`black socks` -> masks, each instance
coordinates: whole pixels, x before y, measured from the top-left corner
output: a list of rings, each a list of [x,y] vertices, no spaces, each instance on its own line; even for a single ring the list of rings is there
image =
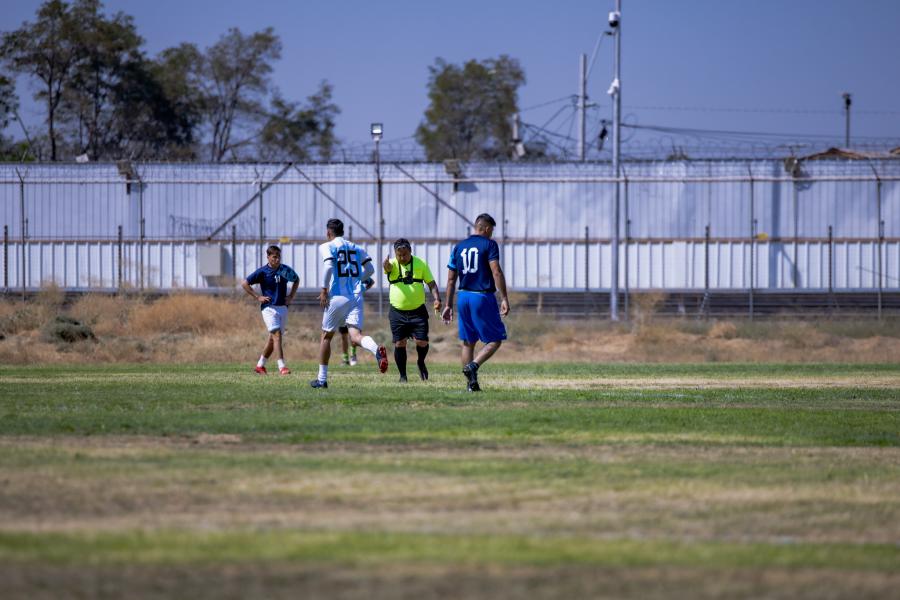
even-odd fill
[[[406,368],[407,364],[407,352],[405,347],[394,347],[394,355],[395,363],[399,372],[400,376],[405,378],[407,376],[407,372]]]
[[[431,346],[427,345],[423,347],[421,346],[416,346],[418,357],[417,362],[420,367],[424,365],[425,358],[428,353],[430,347]]]

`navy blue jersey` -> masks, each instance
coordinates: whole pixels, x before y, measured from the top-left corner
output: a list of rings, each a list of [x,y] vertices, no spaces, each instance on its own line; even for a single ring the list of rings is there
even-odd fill
[[[261,295],[268,296],[272,301],[265,303],[261,303],[261,310],[269,306],[284,306],[287,293],[287,282],[299,282],[299,278],[295,271],[288,266],[283,264],[276,269],[274,269],[267,264],[250,274],[246,279],[247,283],[251,285],[260,284]]]
[[[456,244],[452,251],[447,268],[457,272],[459,289],[469,291],[494,293],[496,289],[492,272],[489,265],[489,261],[499,261],[499,246],[494,240],[478,235],[474,235]]]

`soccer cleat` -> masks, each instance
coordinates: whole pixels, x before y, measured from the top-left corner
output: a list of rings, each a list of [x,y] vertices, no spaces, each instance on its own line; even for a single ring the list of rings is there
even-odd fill
[[[289,368],[285,366],[286,367],[281,367],[279,370],[280,375],[285,376],[283,375],[288,375],[292,374]]]
[[[266,366],[256,366],[255,369],[255,373],[261,375],[267,375],[267,371],[265,367]]]
[[[351,365],[350,360],[347,354],[343,354],[342,357],[342,365],[347,366]]]
[[[428,381],[429,375],[426,365],[423,363],[417,363],[418,368],[420,377],[424,381]]]
[[[388,361],[386,349],[383,345],[378,347],[376,354],[376,359],[378,362],[378,366],[381,373],[385,373],[388,368]]]
[[[399,378],[399,383],[408,383],[408,380],[406,376],[401,375]]]
[[[358,364],[358,360],[356,355],[354,354],[350,356],[349,361],[349,366],[355,366]]]
[[[462,370],[463,374],[466,376],[468,385],[471,391],[480,391],[477,378],[478,364],[473,361],[464,366]],[[474,385],[477,389],[473,390],[470,388]]]
[[[478,392],[482,391],[478,382],[476,381],[467,384],[467,391],[470,392]]]
[[[316,388],[327,389],[328,387],[327,381],[320,381],[317,379],[310,381],[310,385],[312,388]]]

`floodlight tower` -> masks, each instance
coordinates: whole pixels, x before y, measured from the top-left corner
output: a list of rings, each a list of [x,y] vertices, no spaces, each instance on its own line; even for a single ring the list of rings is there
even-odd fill
[[[379,216],[379,237],[377,247],[377,261],[379,265],[383,262],[384,228],[382,180],[380,169],[380,142],[383,136],[383,123],[371,123],[370,128],[370,133],[375,145],[374,153],[376,174],[376,199]],[[378,287],[378,305],[379,317],[383,316],[383,277],[377,277]]]
[[[608,22],[615,38],[614,65],[614,78],[607,93],[613,97],[613,169],[615,180],[615,191],[612,250],[610,305],[610,317],[612,321],[619,321],[618,307],[619,277],[620,199],[621,185],[620,181],[621,115],[621,0],[616,0],[616,10],[609,13]]]

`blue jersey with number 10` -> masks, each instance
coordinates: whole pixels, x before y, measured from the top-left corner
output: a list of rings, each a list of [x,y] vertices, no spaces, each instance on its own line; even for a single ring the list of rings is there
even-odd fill
[[[494,293],[496,289],[492,272],[489,265],[489,261],[499,261],[499,246],[494,240],[478,235],[473,235],[460,242],[453,248],[447,268],[458,273],[459,290]]]

